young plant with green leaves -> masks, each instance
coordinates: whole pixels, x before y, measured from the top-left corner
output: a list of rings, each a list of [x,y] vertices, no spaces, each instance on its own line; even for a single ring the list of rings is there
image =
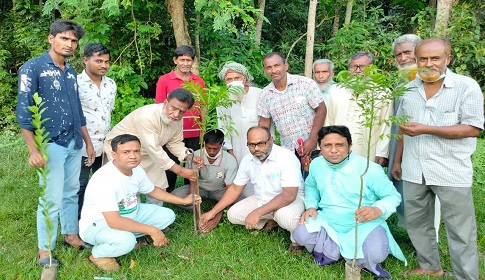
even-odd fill
[[[235,130],[232,125],[233,123],[229,115],[218,116],[216,112],[218,107],[224,107],[229,108],[236,102],[229,97],[231,95],[245,94],[244,89],[245,88],[213,84],[207,84],[205,89],[198,84],[192,81],[188,81],[184,83],[183,87],[192,93],[199,110],[202,118],[196,118],[195,121],[199,126],[201,131],[199,140],[201,151],[204,147],[203,137],[208,130],[218,129],[219,120],[227,124],[228,124],[225,128],[226,133],[230,133]],[[198,226],[198,222],[201,213],[200,208],[200,204],[196,205],[194,203],[194,230],[197,234]],[[199,195],[199,184],[197,180],[195,183],[195,193]]]
[[[364,184],[364,177],[369,168],[370,162],[370,150],[377,144],[372,140],[375,139],[373,127],[385,125],[390,127],[391,123],[401,124],[405,122],[406,117],[402,116],[392,116],[387,119],[382,119],[379,112],[389,107],[401,96],[407,91],[405,84],[401,82],[404,77],[402,77],[403,73],[390,74],[379,70],[377,66],[373,65],[369,65],[363,71],[363,75],[356,75],[349,71],[343,71],[338,74],[337,78],[343,86],[353,91],[351,101],[356,103],[360,110],[361,114],[358,122],[362,128],[367,154],[367,162],[365,170],[360,176],[360,192],[357,210],[362,206],[362,199]],[[346,263],[346,271],[348,266],[351,271],[357,271],[360,279],[360,270],[355,265],[357,256],[358,232],[359,222],[355,221],[355,243],[354,256],[351,267]],[[392,137],[392,135],[378,135],[379,140],[385,137]],[[353,272],[349,272],[350,279],[356,279],[351,276]]]
[[[36,92],[33,96],[34,105],[27,107],[32,113],[32,120],[31,122],[34,127],[34,139],[36,147],[38,148],[46,163],[48,159],[47,148],[47,144],[50,139],[48,137],[48,133],[43,125],[49,118],[42,118],[42,115],[46,108],[42,108],[45,103],[39,95]],[[44,244],[49,254],[50,264],[44,268],[49,268],[53,267],[52,262],[52,249],[50,245],[53,238],[54,232],[53,222],[51,220],[48,215],[49,209],[53,207],[53,203],[47,200],[47,176],[49,171],[47,165],[35,169],[40,179],[39,191],[40,201],[40,205],[42,209],[42,213],[46,227],[48,244]]]

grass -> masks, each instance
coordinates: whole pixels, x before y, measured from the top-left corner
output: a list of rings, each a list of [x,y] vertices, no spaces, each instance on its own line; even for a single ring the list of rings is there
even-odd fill
[[[215,230],[204,236],[194,236],[192,214],[169,205],[177,213],[177,219],[166,233],[171,242],[168,246],[160,248],[145,246],[117,259],[122,266],[121,272],[107,273],[96,269],[87,259],[90,252],[64,248],[60,234],[54,253],[63,265],[58,272],[58,279],[92,279],[96,276],[110,277],[114,279],[193,279],[197,278],[210,279],[344,279],[344,263],[340,262],[326,267],[320,267],[314,264],[309,253],[294,255],[285,251],[290,242],[289,233],[283,230],[269,231],[249,231],[240,226],[230,224],[226,218]],[[23,141],[18,140],[20,136],[2,134],[0,138],[0,148],[3,158],[0,168],[0,196],[2,200],[0,207],[0,261],[2,268],[0,279],[40,279],[41,269],[36,264],[37,244],[35,218],[38,190],[36,173],[27,163],[28,154]],[[383,265],[396,279],[405,270],[418,264],[413,249],[408,245],[406,232],[396,226],[397,220],[394,214],[388,222],[410,265],[406,267],[394,257],[389,257]],[[485,275],[485,191],[483,186],[474,185],[474,195],[478,227],[480,258],[480,276]],[[442,226],[439,245],[444,269],[451,270],[445,231]],[[482,138],[479,143],[478,154],[485,156],[485,142]],[[369,274],[363,273],[362,279],[373,279]],[[207,210],[211,202],[204,202],[203,209]]]

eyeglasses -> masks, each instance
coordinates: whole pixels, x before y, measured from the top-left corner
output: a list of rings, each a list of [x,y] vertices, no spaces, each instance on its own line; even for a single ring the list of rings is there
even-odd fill
[[[360,69],[362,72],[363,70],[367,65],[350,65],[349,68],[350,70],[355,71],[358,69]]]
[[[267,144],[271,138],[271,135],[268,139],[268,140],[256,143],[249,143],[248,141],[247,145],[249,149],[253,149],[257,146],[258,148],[262,148],[266,147]]]

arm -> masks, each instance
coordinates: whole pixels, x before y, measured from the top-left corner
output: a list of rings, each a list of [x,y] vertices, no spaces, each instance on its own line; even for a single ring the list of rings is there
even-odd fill
[[[146,194],[149,195],[149,196],[161,201],[173,204],[183,205],[187,205],[192,203],[192,194],[190,194],[184,198],[181,198],[169,193],[163,189],[156,187],[149,193]],[[200,203],[202,201],[201,200],[200,196],[196,195],[195,199],[196,203]]]
[[[81,133],[84,141],[86,145],[86,150],[88,157],[88,165],[90,165],[94,162],[96,155],[92,142],[87,129],[86,125],[85,125],[81,127]]]
[[[28,130],[23,128],[21,128],[22,135],[28,148],[29,152],[29,165],[36,168],[39,167],[44,167],[46,163],[42,155],[39,150],[35,144],[34,135],[33,131]]]
[[[163,232],[157,228],[153,226],[137,222],[131,219],[120,216],[119,211],[111,211],[109,212],[103,212],[103,215],[109,227],[115,229],[127,231],[135,233],[141,233],[146,235],[150,235],[153,240],[153,245],[157,247],[167,245],[170,241],[165,236]],[[159,189],[158,187],[154,189]]]
[[[315,149],[318,137],[318,132],[323,126],[323,125],[327,111],[325,103],[322,101],[315,110],[316,112],[315,116],[314,116],[312,128],[309,138],[304,142],[304,153],[309,156],[314,149]]]
[[[399,180],[401,180],[402,176],[402,171],[401,166],[403,151],[403,138],[401,134],[400,137],[397,142],[397,146],[394,160],[393,167],[391,173],[394,179]]]
[[[210,220],[214,218],[216,214],[222,211],[228,206],[234,203],[244,189],[244,186],[241,186],[233,184],[229,186],[228,186],[223,196],[217,204],[209,211],[201,215],[199,223],[199,226],[202,227]]]
[[[166,100],[167,94],[167,90],[165,85],[164,87],[164,75],[158,79],[158,81],[156,87],[155,103],[162,103]]]
[[[258,123],[258,126],[264,126],[268,128],[270,128],[271,124],[271,120],[273,120],[269,117],[270,118],[261,117],[261,115]]]
[[[298,187],[283,187],[283,191],[267,203],[256,209],[251,212],[246,218],[246,228],[249,229],[255,228],[256,225],[262,216],[266,214],[277,210],[293,202],[297,195],[298,191]]]
[[[382,166],[386,166],[389,156],[389,148],[390,140],[388,136],[392,135],[391,134],[391,126],[386,122],[382,122],[378,128],[378,136],[384,136],[378,138],[376,146],[375,161],[378,164]],[[392,110],[392,103],[390,103],[385,107],[380,109],[379,120],[389,120]]]
[[[400,125],[401,131],[404,135],[412,136],[417,136],[423,134],[428,134],[450,139],[459,138],[476,137],[480,134],[480,129],[471,125],[463,124],[457,124],[449,126],[429,126],[419,123],[411,122],[403,125]]]

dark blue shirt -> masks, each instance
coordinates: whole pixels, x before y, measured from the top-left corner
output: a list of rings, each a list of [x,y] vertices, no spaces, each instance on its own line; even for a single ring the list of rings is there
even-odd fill
[[[19,70],[18,93],[18,101],[16,109],[16,114],[19,125],[22,128],[33,131],[32,118],[32,112],[26,107],[34,105],[33,96],[37,91],[45,103],[42,108],[46,108],[42,115],[43,119],[49,118],[43,125],[49,134],[50,141],[67,148],[70,141],[74,138],[76,149],[81,149],[83,145],[83,141],[81,131],[81,127],[86,125],[86,120],[83,113],[78,93],[77,74],[75,70],[66,62],[64,71],[54,62],[47,52],[40,56],[32,59],[26,62]]]

